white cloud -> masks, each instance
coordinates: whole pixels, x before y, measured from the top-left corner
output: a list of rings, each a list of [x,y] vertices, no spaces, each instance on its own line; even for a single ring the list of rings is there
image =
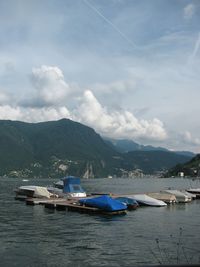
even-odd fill
[[[103,108],[90,90],[85,91],[79,107],[76,111],[76,115],[75,116],[77,120],[90,126],[97,130],[100,133],[107,136],[118,138],[122,138],[137,139],[141,138],[151,140],[157,140],[159,141],[167,139],[167,134],[162,122],[158,119],[154,119],[150,121],[144,120],[138,120],[131,112],[124,110],[120,112],[118,111],[108,111],[104,106]]]
[[[189,131],[185,131],[182,135],[183,136],[183,140],[187,143],[191,145],[197,146],[195,145],[200,145],[200,139],[198,138],[193,137],[191,133]]]
[[[0,119],[11,120],[16,120],[28,122],[37,122],[48,121],[57,120],[63,118],[71,118],[70,113],[66,107],[59,107],[55,108],[49,107],[37,108],[33,108],[13,107],[9,105],[2,105],[4,106],[0,106]]]
[[[193,16],[195,12],[195,5],[193,4],[188,4],[188,5],[184,7],[184,18],[187,19],[191,19]]]
[[[1,20],[0,35],[1,39],[0,62],[0,91],[5,88],[12,98],[10,101],[5,95],[0,95],[0,105],[11,105],[3,108],[14,117],[13,111],[18,112],[17,105],[21,105],[19,111],[29,114],[26,119],[31,120],[31,116],[36,120],[44,117],[44,113],[50,111],[54,114],[46,117],[58,117],[60,107],[67,107],[73,116],[73,109],[77,104],[77,97],[82,97],[83,88],[91,88],[100,105],[100,113],[104,115],[104,119],[100,120],[103,125],[108,119],[111,130],[106,129],[111,135],[114,121],[121,132],[125,132],[122,124],[128,127],[126,110],[132,111],[137,122],[142,129],[146,129],[146,126],[141,126],[142,118],[155,128],[165,128],[154,122],[153,118],[158,118],[166,124],[168,135],[171,128],[176,132],[189,129],[193,136],[200,136],[200,126],[197,122],[200,109],[198,101],[200,97],[199,83],[200,79],[199,48],[200,40],[198,34],[200,21],[198,0],[178,1],[162,1],[158,6],[157,1],[138,1],[137,6],[134,1],[113,0],[109,1],[89,1],[99,10],[131,40],[137,44],[141,49],[135,49],[109,24],[84,4],[79,5],[81,1],[71,1],[70,5],[65,1],[32,1],[16,1],[2,1],[0,10]],[[38,68],[33,69],[31,88],[27,73],[34,66]],[[148,106],[148,112],[139,114],[134,112]],[[72,81],[80,86],[78,94],[71,82]],[[117,117],[124,121],[117,124]],[[181,138],[182,145],[186,145]],[[5,111],[4,116],[9,117]],[[24,118],[22,113],[19,118]]]
[[[26,111],[23,111],[23,120],[26,121],[34,122],[43,121],[47,121],[58,120],[62,118],[71,118],[71,117],[70,113],[66,107],[44,107],[39,109],[35,108],[29,108],[24,110]]]
[[[37,106],[37,103],[39,106],[44,105],[50,106],[53,105],[59,105],[63,103],[71,92],[71,89],[69,85],[65,82],[64,77],[62,72],[58,67],[54,66],[55,67],[49,66],[44,65],[39,68],[33,68],[32,73],[32,83],[36,91],[36,97],[31,100],[33,104]],[[31,101],[27,101],[28,104]]]
[[[3,104],[0,108],[0,118],[5,119],[19,120],[31,122],[55,120],[63,118],[70,118],[79,121],[84,124],[89,125],[102,135],[118,138],[140,139],[139,138],[157,141],[165,140],[167,138],[167,134],[162,122],[158,119],[148,120],[138,120],[129,110],[123,110],[119,111],[119,109],[111,111],[101,104],[90,90],[85,91],[82,96],[77,94],[77,98],[74,98],[76,109],[69,111],[67,107],[67,99],[71,89],[65,81],[62,71],[58,67],[42,66],[43,67],[33,69],[32,80],[37,95],[26,100],[26,104],[19,106],[13,102],[7,105]],[[125,83],[120,83],[116,82],[117,91],[122,87],[122,91],[127,89]],[[6,101],[6,95],[2,93],[0,95],[0,101]],[[113,84],[110,91],[115,90],[115,82]]]
[[[171,134],[168,137],[168,132],[165,128],[163,122],[157,118],[142,119],[137,117],[128,109],[110,108],[99,101],[91,90],[87,90],[80,94],[80,87],[74,93],[76,97],[73,98],[75,108],[69,110],[67,107],[71,100],[72,99],[68,97],[72,89],[68,87],[69,91],[65,94],[66,84],[62,71],[59,68],[55,67],[42,66],[41,68],[34,69],[34,83],[37,93],[37,99],[38,103],[42,97],[43,105],[19,105],[10,98],[8,94],[0,91],[0,119],[5,119],[18,120],[30,122],[48,121],[61,119],[62,118],[68,118],[80,122],[93,128],[102,135],[119,139],[123,138],[135,140],[141,142],[163,144],[163,142],[170,142]],[[187,131],[180,136],[173,138],[174,144],[179,141],[176,145],[195,148],[194,147],[200,144],[200,139],[196,138],[193,138],[190,132]],[[56,88],[58,88],[59,94],[55,96],[56,101],[53,102],[53,99],[48,94],[49,91],[56,94]],[[115,90],[113,82],[113,88],[111,85],[111,91]],[[122,91],[126,90],[126,86],[122,87]],[[30,102],[36,99],[30,98]],[[61,86],[64,82],[64,91],[62,86]],[[52,102],[51,106],[46,104]]]
[[[22,117],[23,115],[21,110],[20,107],[12,107],[9,105],[4,105],[0,106],[0,119],[7,120],[7,119],[12,120],[18,120],[22,119]]]

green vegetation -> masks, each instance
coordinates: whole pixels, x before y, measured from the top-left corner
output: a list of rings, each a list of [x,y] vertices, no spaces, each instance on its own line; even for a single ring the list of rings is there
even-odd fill
[[[12,121],[4,120],[0,121],[0,176],[17,177],[61,177],[65,175],[77,175],[83,177],[106,177],[109,175],[114,175],[119,176],[124,175],[128,175],[136,169],[140,169],[145,173],[151,173],[168,169],[178,163],[182,163],[188,161],[190,157],[175,154],[175,153],[164,151],[139,151],[124,153],[116,151],[114,147],[108,144],[92,129],[79,123],[66,119],[61,119],[63,120],[38,123],[27,123],[16,121]]]
[[[114,162],[113,157],[119,154],[108,146],[107,146],[100,136],[92,129],[76,122],[64,119],[63,120],[50,122],[38,123],[28,123],[13,121],[0,121],[0,175],[25,176],[59,177],[66,174],[96,176],[103,176],[113,172]]]
[[[183,164],[178,164],[174,167],[169,170],[167,174],[167,176],[178,176],[181,172],[184,173],[184,176],[193,176],[191,177],[199,176],[200,174],[200,154],[198,154],[189,161]]]
[[[164,151],[133,151],[125,154],[124,154],[123,168],[128,167],[132,169],[141,169],[146,174],[152,174],[161,171],[165,172],[166,171],[177,163],[174,162],[177,162],[182,163],[187,161],[188,157],[187,156],[183,156],[172,152]]]

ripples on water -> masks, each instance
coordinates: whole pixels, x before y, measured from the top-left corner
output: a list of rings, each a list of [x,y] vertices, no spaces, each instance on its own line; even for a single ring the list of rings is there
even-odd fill
[[[14,198],[13,188],[20,185],[25,184],[47,185],[52,182],[49,180],[33,180],[25,183],[20,180],[5,179],[1,178],[0,183],[0,252],[1,266],[121,266],[133,266],[166,263],[165,264],[195,263],[200,263],[200,228],[199,224],[200,218],[200,200],[196,200],[191,203],[158,208],[150,207],[141,207],[135,211],[129,212],[126,216],[106,217],[61,211],[53,211],[46,209],[42,206],[26,206],[23,202],[15,201]],[[103,192],[126,193],[156,191],[167,187],[184,188],[190,187],[192,180],[182,179],[136,179],[132,180],[126,179],[97,179],[95,180],[84,180],[82,183],[87,192]]]

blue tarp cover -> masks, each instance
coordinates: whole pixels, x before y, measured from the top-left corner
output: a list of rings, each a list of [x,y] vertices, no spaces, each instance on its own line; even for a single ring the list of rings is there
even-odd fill
[[[75,177],[71,176],[68,176],[64,178],[63,179],[64,186],[63,191],[65,193],[81,193],[85,192],[82,188],[80,184],[80,178]]]
[[[83,199],[79,200],[80,203],[85,205],[87,206],[94,207],[107,211],[113,211],[126,210],[127,208],[127,206],[120,202],[106,195],[103,195],[103,196],[87,199]]]

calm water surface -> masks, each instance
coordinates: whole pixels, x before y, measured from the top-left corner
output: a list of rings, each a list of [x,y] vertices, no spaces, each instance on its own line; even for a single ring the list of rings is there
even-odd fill
[[[0,252],[1,266],[122,266],[136,266],[154,264],[200,263],[200,200],[196,200],[190,203],[157,208],[155,207],[142,207],[123,216],[118,216],[110,218],[94,215],[90,215],[75,213],[64,211],[51,211],[46,209],[42,206],[26,206],[24,202],[14,200],[13,188],[22,184],[48,185],[52,183],[52,180],[29,180],[29,182],[23,182],[20,178],[19,180],[0,178]],[[82,185],[87,192],[137,193],[151,191],[157,191],[164,188],[173,187],[178,189],[187,188],[191,186],[200,187],[200,183],[187,179],[95,179],[93,180],[83,180]]]

